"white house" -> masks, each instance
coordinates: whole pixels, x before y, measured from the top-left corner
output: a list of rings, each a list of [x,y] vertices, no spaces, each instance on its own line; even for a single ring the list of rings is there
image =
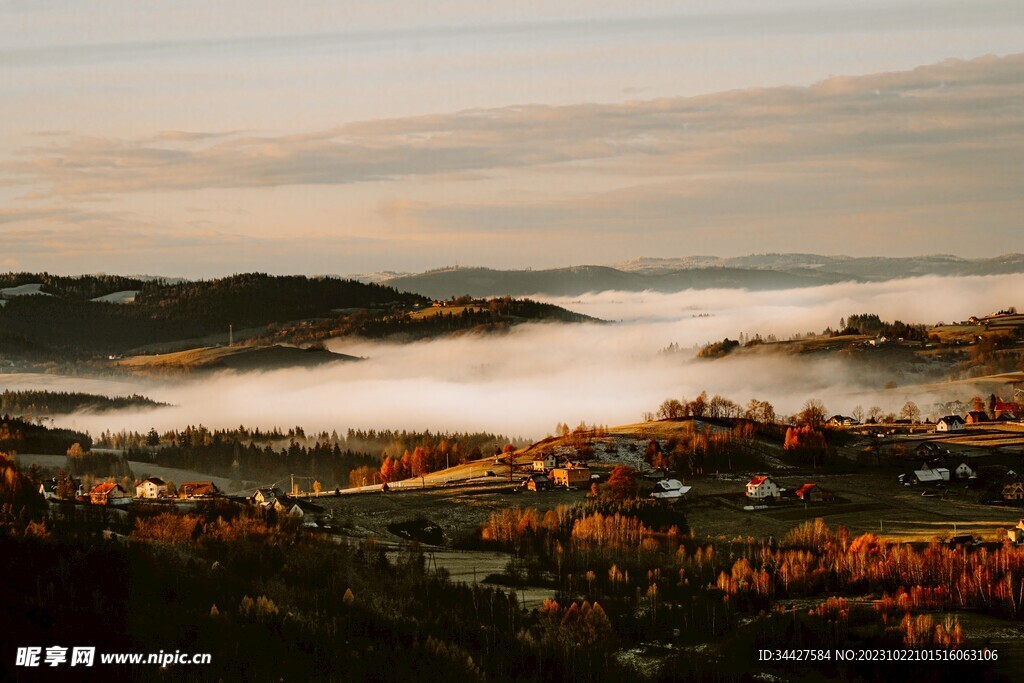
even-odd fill
[[[168,487],[165,481],[157,477],[151,477],[141,481],[136,484],[136,497],[153,499],[163,497],[168,495]]]
[[[746,484],[746,493],[747,497],[755,500],[777,499],[781,496],[781,491],[778,485],[768,476],[755,476]]]
[[[693,487],[683,485],[679,480],[672,479],[658,481],[649,497],[662,500],[677,500],[685,496]]]
[[[954,474],[957,479],[967,479],[974,478],[976,475],[973,469],[965,462],[961,462],[954,470]]]
[[[554,455],[550,453],[542,457],[535,458],[532,462],[532,470],[540,472],[545,472],[556,467],[557,465],[557,460]]]
[[[263,487],[257,489],[249,498],[250,503],[254,505],[273,504],[282,494],[281,490],[276,487]]]
[[[935,431],[940,432],[962,431],[965,427],[965,420],[958,415],[949,415],[941,418],[936,422]]]

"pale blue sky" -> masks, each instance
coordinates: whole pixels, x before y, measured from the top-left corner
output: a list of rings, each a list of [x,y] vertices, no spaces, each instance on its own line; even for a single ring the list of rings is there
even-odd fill
[[[941,62],[1024,52],[1024,11],[1019,1],[916,1],[520,2],[137,2],[17,0],[0,4],[0,268],[211,274],[258,268],[282,272],[346,272],[425,268],[455,262],[517,267],[612,261],[631,256],[790,250],[859,253],[955,252],[973,256],[1020,250],[1023,75],[1018,58],[944,64],[901,76],[872,76]],[[957,241],[963,231],[980,228],[986,239]],[[807,90],[833,74],[865,78],[833,80]]]

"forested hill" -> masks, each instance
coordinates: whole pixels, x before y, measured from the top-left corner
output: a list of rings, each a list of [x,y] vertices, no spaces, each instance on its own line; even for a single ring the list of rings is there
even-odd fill
[[[390,287],[334,278],[310,278],[302,276],[273,276],[256,272],[211,280],[172,283],[91,276],[83,276],[77,284],[72,278],[55,278],[45,275],[7,275],[10,285],[42,284],[41,295],[6,296],[0,311],[0,353],[5,346],[31,350],[73,349],[85,353],[119,353],[138,346],[227,332],[229,324],[237,330],[306,318],[330,316],[339,309],[404,307],[426,302],[420,295],[402,293]],[[89,301],[96,297],[120,291],[127,287],[137,289],[134,304]]]
[[[114,275],[95,275],[63,276],[44,273],[9,272],[0,274],[0,291],[31,285],[41,285],[40,292],[60,297],[84,300],[89,300],[117,292],[132,290],[139,290],[148,282],[144,279]]]
[[[36,274],[0,274],[0,304],[0,366],[6,358],[34,362],[85,359],[106,355],[163,352],[227,344],[230,325],[236,340],[252,344],[301,344],[341,336],[422,338],[468,331],[495,331],[526,321],[578,322],[591,319],[549,304],[507,298],[488,301],[466,299],[448,302],[442,307],[433,307],[429,299],[388,286],[330,277],[280,276],[252,273],[211,280],[174,282],[86,275],[79,279]]]

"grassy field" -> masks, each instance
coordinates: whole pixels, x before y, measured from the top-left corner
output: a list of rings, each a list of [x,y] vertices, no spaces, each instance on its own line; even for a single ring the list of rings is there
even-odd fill
[[[321,349],[304,349],[290,346],[274,345],[261,347],[251,346],[214,346],[160,354],[135,356],[110,361],[112,366],[133,371],[154,371],[159,372],[219,369],[260,370],[290,367],[310,367],[338,361],[358,360],[354,357],[335,353]]]
[[[432,307],[414,311],[409,313],[409,317],[416,320],[428,319],[440,315],[459,315],[465,311],[476,312],[483,310],[482,306],[472,305],[467,305],[463,306]]]

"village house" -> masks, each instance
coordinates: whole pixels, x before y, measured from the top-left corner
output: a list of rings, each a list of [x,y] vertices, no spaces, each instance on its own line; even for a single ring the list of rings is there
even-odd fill
[[[548,490],[550,487],[550,479],[544,474],[539,472],[528,475],[521,483],[521,487],[527,490],[535,492]]]
[[[1020,501],[1024,501],[1024,482],[1017,481],[1006,484],[1003,488],[1002,493],[1003,500],[1015,502]]]
[[[796,490],[795,494],[797,498],[805,502],[819,502],[823,500],[822,491],[815,483],[805,483]]]
[[[118,505],[130,503],[131,499],[123,487],[116,483],[110,482],[99,484],[92,488],[89,493],[90,502],[94,505]]]
[[[997,419],[1004,415],[1010,415],[1015,420],[1020,414],[1020,407],[1018,403],[1014,402],[1005,402],[997,400],[994,406],[994,414]]]
[[[935,431],[940,432],[960,431],[964,429],[965,420],[958,415],[948,415],[941,418],[936,422]]]
[[[550,454],[535,458],[532,462],[532,470],[539,472],[545,472],[556,467],[557,461],[554,455],[549,453]]]
[[[277,499],[283,495],[282,491],[276,487],[262,487],[257,489],[252,495],[247,498],[250,504],[256,505],[273,504]]]
[[[305,500],[284,495],[286,496],[280,496],[273,502],[273,509],[280,514],[285,514],[292,517],[301,519],[306,526],[315,526],[324,517],[325,509],[320,506]]]
[[[846,427],[860,424],[855,418],[838,414],[832,416],[826,421],[826,425],[832,427]]]
[[[590,484],[590,470],[587,466],[569,461],[562,467],[552,469],[549,474],[555,486],[577,486],[581,485],[586,486]]]
[[[746,484],[746,497],[756,500],[778,499],[781,495],[781,490],[777,484],[768,476],[755,476]]]
[[[662,500],[677,500],[686,496],[692,488],[691,486],[684,486],[679,480],[673,479],[665,479],[655,483],[654,488],[650,495],[651,498]]]
[[[919,444],[915,450],[916,456],[923,461],[927,461],[940,456],[945,452],[934,442],[927,441]]]
[[[968,424],[976,424],[988,422],[990,421],[988,414],[983,411],[971,411],[967,413],[965,422]]]
[[[975,472],[966,461],[961,461],[954,469],[953,471],[955,478],[961,480],[975,478],[976,474]]]
[[[167,483],[159,477],[151,477],[136,483],[136,498],[141,498],[152,499],[165,497],[169,495],[169,489]]]
[[[1016,544],[1024,543],[1024,518],[1017,523],[1015,527],[1007,530],[1007,536],[1010,541]]]
[[[183,482],[178,488],[178,494],[180,498],[203,498],[214,497],[220,493],[219,489],[212,481],[195,481],[191,482]]]
[[[39,492],[45,500],[53,500],[62,499],[60,487],[61,481],[57,476],[49,480],[41,482],[39,486]],[[69,478],[67,486],[63,492],[65,499],[73,499],[84,494],[82,486],[80,482]]]
[[[942,467],[926,467],[919,470],[914,470],[914,474],[917,483],[924,484],[933,484],[948,481],[950,480],[950,472],[948,468]]]

